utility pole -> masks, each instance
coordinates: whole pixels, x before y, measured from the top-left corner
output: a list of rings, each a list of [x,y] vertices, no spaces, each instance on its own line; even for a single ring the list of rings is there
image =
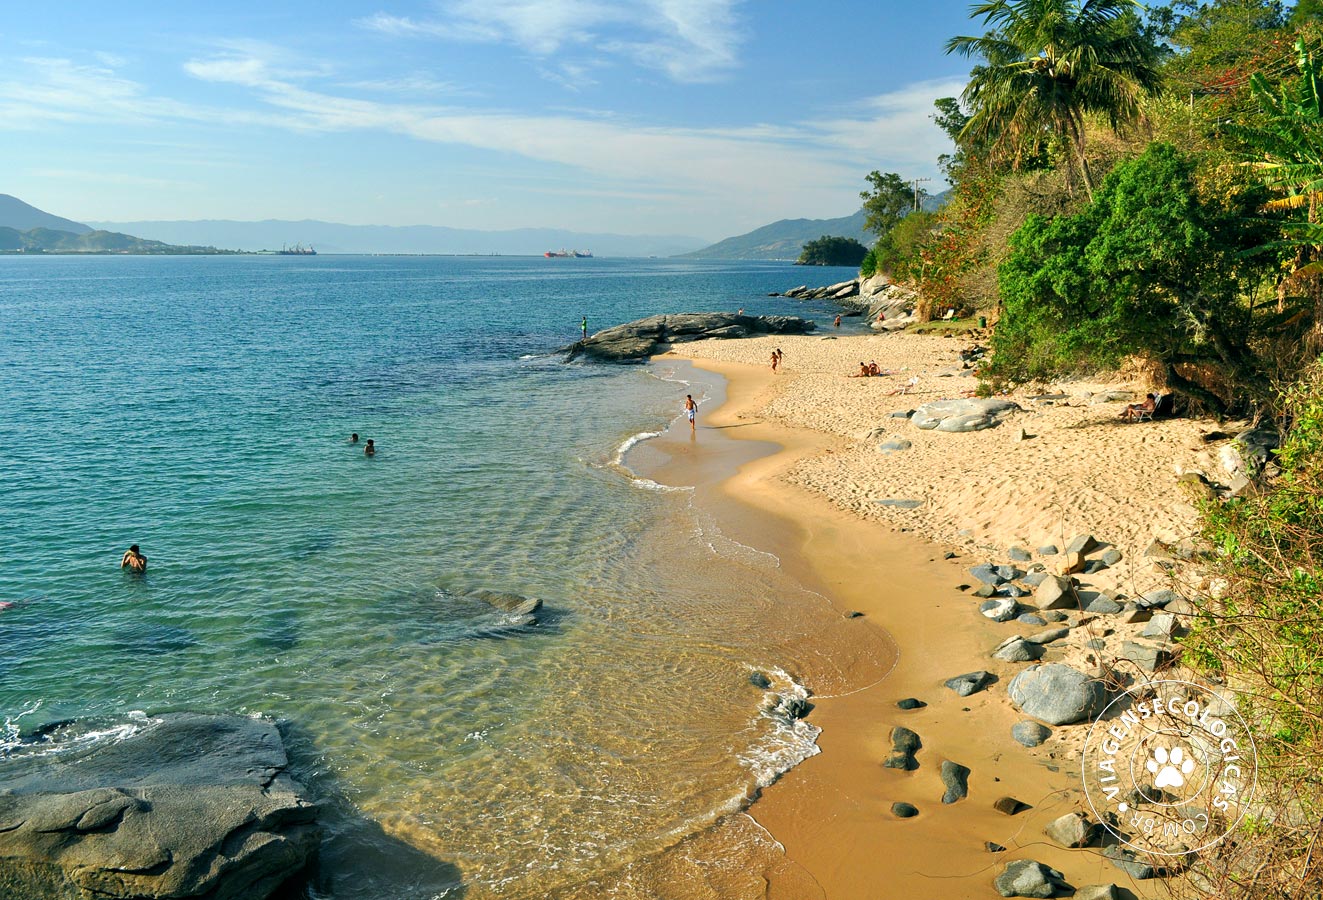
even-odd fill
[[[911,180],[914,190],[914,211],[918,211],[919,207],[919,188],[918,186],[920,182],[928,182],[932,180],[931,178],[916,178]]]

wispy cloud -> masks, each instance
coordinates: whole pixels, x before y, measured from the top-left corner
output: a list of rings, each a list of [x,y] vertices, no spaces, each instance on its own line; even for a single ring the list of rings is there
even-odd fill
[[[677,82],[709,82],[737,65],[741,40],[737,8],[743,0],[551,0],[450,0],[439,5],[437,16],[421,19],[378,13],[359,22],[362,27],[390,36],[513,44],[543,60],[571,49],[628,60],[638,66],[661,71]]]

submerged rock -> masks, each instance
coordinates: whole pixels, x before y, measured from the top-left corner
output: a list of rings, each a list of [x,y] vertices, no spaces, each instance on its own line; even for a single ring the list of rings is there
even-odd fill
[[[567,361],[582,357],[602,361],[619,361],[643,359],[660,351],[670,344],[710,338],[722,339],[745,337],[756,334],[802,334],[814,330],[813,321],[791,316],[749,316],[720,312],[659,315],[607,328],[560,350],[568,354]]]
[[[288,759],[278,729],[271,721],[244,717],[174,713],[159,718],[123,740],[54,756],[18,753],[0,761],[0,896],[42,900],[205,897],[209,900],[262,900],[306,867],[319,844],[318,807],[288,772]]]

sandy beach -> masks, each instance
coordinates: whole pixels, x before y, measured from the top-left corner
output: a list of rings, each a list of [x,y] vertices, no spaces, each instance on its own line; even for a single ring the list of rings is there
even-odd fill
[[[1011,398],[1023,408],[994,429],[967,433],[925,431],[889,414],[970,391],[976,384],[957,356],[968,341],[929,335],[816,335],[689,343],[670,351],[728,379],[727,400],[717,409],[701,409],[696,449],[707,427],[739,439],[772,442],[782,449],[745,464],[721,487],[732,504],[722,522],[737,537],[771,548],[803,583],[823,592],[844,616],[886,632],[896,647],[895,669],[873,686],[837,696],[819,692],[810,720],[822,728],[820,755],[800,765],[765,792],[750,814],[780,841],[797,874],[779,886],[774,876],[769,897],[802,897],[807,876],[828,899],[890,896],[996,897],[993,881],[1011,859],[1033,859],[1059,870],[1073,887],[1113,884],[1140,897],[1166,893],[1160,880],[1136,881],[1093,848],[1069,850],[1044,837],[1043,827],[1064,814],[1088,810],[1081,788],[1078,753],[1087,725],[1063,726],[1032,750],[1011,739],[1011,726],[1028,718],[1007,699],[1006,685],[1025,665],[989,657],[1008,636],[1041,630],[1014,620],[1000,624],[979,614],[971,565],[1005,562],[1010,547],[1024,548],[1050,572],[1060,557],[1036,553],[1085,533],[1121,554],[1113,566],[1079,577],[1081,588],[1125,598],[1168,584],[1152,542],[1176,543],[1193,535],[1196,513],[1182,473],[1213,470],[1216,459],[1203,437],[1213,423],[1187,419],[1125,424],[1116,417],[1125,401],[1100,398],[1112,391],[1146,392],[1143,382],[1069,383]],[[1110,662],[1095,651],[1137,634],[1144,625],[1076,611],[1062,620],[1071,633],[1047,646],[1043,662],[1063,662],[1097,675]],[[922,741],[914,771],[883,768],[895,725],[912,729]],[[969,768],[968,797],[944,805],[940,767],[945,759]],[[947,678],[982,668],[998,677],[992,687],[963,698],[943,685]],[[994,801],[1008,795],[1031,807],[1012,817],[994,809]],[[888,377],[850,378],[860,363],[876,360]],[[920,814],[904,820],[891,813],[894,802],[911,802]],[[766,362],[775,346],[784,351],[783,369],[774,375]],[[878,446],[892,436],[910,442],[904,450],[882,453]],[[909,711],[895,705],[910,696],[926,705]],[[902,507],[877,502],[896,499],[920,502]],[[985,841],[1007,849],[990,853]]]

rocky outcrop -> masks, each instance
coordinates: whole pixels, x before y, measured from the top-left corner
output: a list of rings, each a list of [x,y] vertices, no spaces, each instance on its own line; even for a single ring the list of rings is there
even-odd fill
[[[790,316],[750,316],[731,313],[687,313],[654,316],[602,330],[560,350],[568,354],[567,361],[581,357],[602,361],[621,361],[643,359],[666,349],[672,344],[706,339],[742,338],[760,334],[802,334],[813,330],[815,325],[811,320]]]
[[[70,743],[63,753],[49,753],[50,731],[0,761],[0,897],[51,900],[206,898],[210,900],[262,900],[308,865],[320,840],[316,805],[288,772],[288,758],[278,729],[270,720],[180,713],[143,721],[137,732],[115,742]],[[62,727],[78,732],[79,722]]]
[[[815,288],[802,285],[786,291],[780,295],[791,299],[808,300],[830,300],[844,309],[847,315],[864,316],[874,330],[898,330],[916,322],[915,309],[918,298],[917,293],[894,283],[885,275],[876,275],[866,279],[857,279]]]
[[[966,432],[996,427],[1007,415],[1022,408],[1017,404],[1008,400],[993,398],[967,398],[936,401],[920,406],[909,419],[919,429],[933,429],[946,432]]]

